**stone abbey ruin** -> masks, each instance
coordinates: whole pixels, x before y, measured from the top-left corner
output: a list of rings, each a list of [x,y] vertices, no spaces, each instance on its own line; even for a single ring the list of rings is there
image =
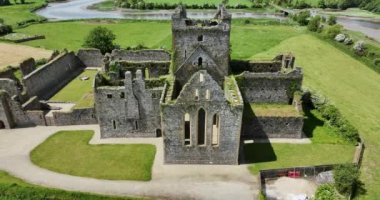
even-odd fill
[[[282,54],[269,61],[230,61],[230,44],[231,16],[224,7],[220,6],[213,20],[195,20],[187,18],[185,9],[180,6],[172,17],[172,54],[162,50],[141,50],[137,51],[115,50],[111,54],[102,55],[98,49],[83,49],[76,54],[72,52],[62,53],[43,66],[36,69],[33,59],[23,62],[20,66],[23,75],[22,82],[17,81],[13,75],[5,73],[0,74],[0,128],[33,125],[55,125],[100,124],[101,138],[124,137],[162,137],[164,145],[164,162],[170,164],[238,164],[244,140],[251,140],[257,138],[302,138],[303,116],[300,96],[298,92],[301,88],[303,76],[302,70],[294,66],[295,58],[290,54]],[[61,112],[49,104],[49,99],[82,72],[87,67],[97,67],[99,71],[95,78],[93,85],[95,104],[93,108],[72,109],[66,112]]]

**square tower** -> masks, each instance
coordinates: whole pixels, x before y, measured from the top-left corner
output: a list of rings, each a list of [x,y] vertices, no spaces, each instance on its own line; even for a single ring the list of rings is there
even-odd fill
[[[230,52],[230,40],[231,16],[222,4],[218,9],[214,18],[209,20],[197,20],[187,18],[186,10],[181,6],[178,7],[175,13],[172,17],[173,52],[173,71],[179,84],[182,86],[187,82],[191,75],[199,70],[207,70],[210,75],[221,85],[223,82],[224,76],[227,76],[229,72]]]

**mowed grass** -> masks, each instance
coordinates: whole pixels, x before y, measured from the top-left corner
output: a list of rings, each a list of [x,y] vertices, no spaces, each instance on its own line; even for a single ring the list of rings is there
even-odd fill
[[[171,25],[169,21],[118,21],[111,20],[107,21],[90,21],[60,22],[39,24],[33,25],[17,31],[29,34],[42,34],[46,36],[46,39],[26,42],[24,44],[36,47],[41,47],[52,50],[56,49],[60,50],[65,48],[76,51],[81,48],[84,40],[89,31],[97,26],[102,26],[108,28],[114,32],[117,38],[115,42],[123,48],[130,46],[136,46],[141,44],[150,48],[164,48],[170,50],[172,37],[171,34]],[[232,59],[246,59],[257,53],[268,50],[284,40],[298,35],[304,33],[304,29],[301,29],[290,26],[260,25],[245,25],[240,22],[233,23],[231,36],[232,54]]]
[[[44,142],[38,146],[32,151],[30,156],[33,163],[41,167],[57,172],[76,176],[89,177],[100,179],[119,180],[136,180],[147,181],[151,179],[151,172],[156,150],[154,145],[144,144],[109,145],[89,145],[88,143],[94,133],[93,131],[85,131],[61,131],[51,136]]]
[[[380,170],[377,169],[380,164],[380,83],[380,75],[363,64],[337,49],[331,45],[310,35],[305,34],[284,41],[269,51],[256,56],[257,57],[270,57],[274,55],[279,51],[292,51],[296,56],[296,63],[304,68],[304,86],[311,88],[318,91],[329,98],[338,108],[346,118],[358,128],[366,146],[361,171],[361,177],[365,184],[367,193],[359,199],[378,199],[380,196]]]
[[[99,71],[95,70],[84,70],[79,76],[74,79],[57,93],[50,99],[50,101],[61,102],[67,102],[74,103],[76,104],[75,108],[86,108],[93,107],[94,105],[94,100],[93,87],[92,87],[96,73]],[[89,79],[87,80],[81,80],[82,77],[89,77]]]
[[[43,18],[31,12],[31,10],[40,7],[45,4],[45,0],[26,0],[27,4],[14,4],[14,0],[9,2],[13,3],[13,4],[8,6],[0,6],[0,18],[4,19],[4,20],[6,24],[15,25],[19,22],[32,19],[38,20],[43,19]]]
[[[57,22],[32,25],[22,29],[16,30],[19,32],[31,34],[42,34],[46,36],[46,39],[37,41],[37,40],[23,43],[30,46],[61,50],[65,48],[67,49],[76,51],[82,47],[85,38],[92,29],[98,26],[102,26],[112,30],[116,37],[115,43],[119,44],[123,48],[130,46],[136,46],[141,44],[150,48],[159,48],[161,47],[169,49],[171,48],[171,25],[168,21],[164,22],[146,21],[133,21],[99,20],[93,20],[91,21],[58,22]]]
[[[253,174],[257,174],[259,170],[291,167],[300,166],[307,166],[327,164],[335,164],[352,162],[355,149],[355,147],[351,145],[322,144],[287,144],[271,143],[273,144],[265,143],[255,143],[251,144],[245,144],[244,147],[245,158],[248,163],[253,163],[248,168]]]

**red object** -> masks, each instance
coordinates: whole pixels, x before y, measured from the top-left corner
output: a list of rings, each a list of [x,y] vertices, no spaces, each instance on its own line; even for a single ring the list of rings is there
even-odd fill
[[[299,178],[301,173],[299,172],[301,171],[288,171],[288,177],[295,178]]]

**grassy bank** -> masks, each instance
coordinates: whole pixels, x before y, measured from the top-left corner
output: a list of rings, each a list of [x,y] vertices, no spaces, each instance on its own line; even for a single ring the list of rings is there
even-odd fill
[[[40,199],[69,200],[136,200],[141,198],[128,198],[116,197],[97,195],[88,194],[86,193],[72,192],[61,190],[46,188],[24,182],[24,181],[13,176],[5,172],[0,170],[0,199],[13,200],[24,200],[28,199],[31,200]]]
[[[31,11],[46,5],[46,4],[45,0],[29,0],[24,4],[14,4],[7,6],[0,6],[0,18],[3,19],[6,24],[15,25],[19,22],[25,21],[28,20],[34,20],[38,21],[44,18],[37,15],[32,12]],[[12,4],[15,1],[11,1]]]
[[[61,131],[50,137],[31,152],[31,159],[33,163],[39,166],[56,172],[79,176],[113,180],[141,180],[146,181],[151,179],[151,171],[156,151],[154,145],[142,144],[114,145],[89,145],[88,143],[93,135],[93,131]]]

